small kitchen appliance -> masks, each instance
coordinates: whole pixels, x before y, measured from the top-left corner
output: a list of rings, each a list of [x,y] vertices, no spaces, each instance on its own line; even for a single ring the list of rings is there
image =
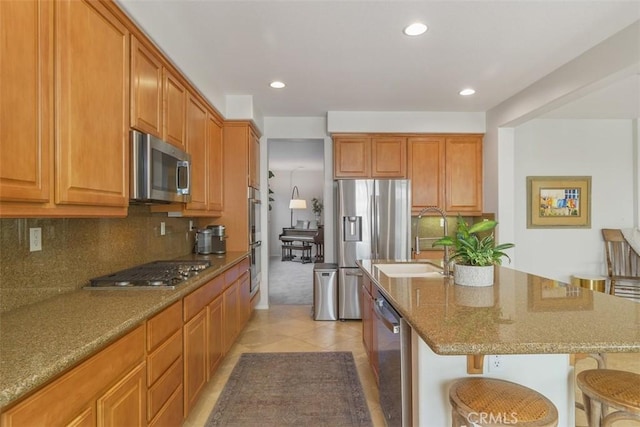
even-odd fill
[[[213,253],[212,241],[213,231],[207,228],[205,229],[200,229],[196,231],[195,249],[197,254],[202,254],[207,255]]]
[[[89,285],[84,288],[86,289],[175,289],[176,286],[197,275],[212,264],[207,260],[168,260],[166,261],[156,261],[133,267],[114,273],[91,279]]]
[[[226,244],[225,225],[210,225],[206,228],[211,231],[211,254],[226,254]]]

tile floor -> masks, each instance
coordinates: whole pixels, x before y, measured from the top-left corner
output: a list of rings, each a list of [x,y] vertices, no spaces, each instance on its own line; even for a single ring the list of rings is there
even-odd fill
[[[378,391],[362,344],[361,321],[336,322],[332,321],[313,321],[310,312],[310,306],[300,305],[273,306],[268,310],[256,310],[251,319],[214,376],[206,387],[200,400],[184,423],[184,427],[200,427],[204,425],[236,362],[242,352],[288,352],[311,351],[349,351],[353,353],[375,427],[384,427],[385,423],[378,401]],[[622,369],[640,373],[640,354],[609,354],[608,364],[611,369]],[[591,359],[584,359],[577,362],[576,370],[595,368],[595,362]],[[586,426],[585,417],[581,411],[576,411],[576,426]],[[614,427],[639,427],[640,423],[635,422],[617,422]]]

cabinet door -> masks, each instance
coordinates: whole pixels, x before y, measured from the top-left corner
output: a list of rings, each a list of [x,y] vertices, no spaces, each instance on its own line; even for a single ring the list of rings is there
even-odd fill
[[[252,309],[251,305],[250,286],[250,276],[249,272],[245,272],[239,279],[239,305],[240,303],[239,312],[239,316],[240,320],[238,334],[243,329],[250,317]]]
[[[446,203],[445,210],[449,213],[460,213],[470,215],[478,215],[482,214],[483,202],[482,136],[472,135],[446,137],[446,191]]]
[[[208,374],[207,378],[211,378],[214,374],[224,356],[224,322],[223,297],[221,294],[208,305],[208,334],[209,338],[208,343],[208,355],[209,359],[208,368]]]
[[[207,339],[206,316],[207,312],[204,308],[184,326],[184,417],[186,418],[197,401],[199,395],[207,381]]]
[[[187,151],[191,156],[191,200],[187,205],[187,209],[192,210],[205,210],[207,206],[207,190],[208,172],[206,151],[207,139],[207,112],[204,106],[196,99],[189,94],[187,108],[187,124],[186,145]]]
[[[233,284],[226,289],[223,295],[224,315],[224,344],[225,352],[228,351],[233,344],[239,330],[238,322],[239,324],[239,292],[238,279]]]
[[[0,35],[2,39],[0,46],[0,92],[2,100],[0,104],[0,201],[24,201],[47,202],[50,198],[50,175],[52,161],[53,103],[53,2],[32,0],[28,1],[0,1]]]
[[[208,151],[207,155],[208,161],[208,168],[209,174],[208,187],[207,210],[211,211],[220,212],[223,210],[223,191],[224,185],[223,178],[224,174],[222,128],[215,117],[210,112],[207,119],[208,127],[208,141],[207,145]]]
[[[116,426],[146,426],[146,381],[145,364],[143,362],[97,400],[98,427]]]
[[[168,142],[182,149],[185,148],[185,131],[187,96],[187,92],[183,84],[168,70],[164,68],[163,101],[164,108],[163,135],[163,139]]]
[[[56,86],[56,203],[61,204],[105,206],[128,206],[128,179],[129,85],[129,42],[127,28],[101,4],[97,2],[62,0],[56,3],[56,36],[55,40]]]
[[[371,140],[371,176],[375,178],[406,178],[406,137],[373,137]]]
[[[260,157],[260,150],[259,139],[255,133],[251,129],[249,139],[249,186],[250,186],[259,190]]]
[[[366,178],[370,176],[370,151],[371,138],[367,137],[338,137],[334,138],[334,178]]]
[[[412,210],[415,214],[425,207],[430,206],[444,207],[445,194],[445,138],[441,136],[428,137],[410,137],[408,140],[408,177],[411,181],[412,197]]]
[[[136,37],[131,36],[131,118],[131,126],[143,132],[152,134],[162,139],[162,85],[163,79],[162,75],[163,69],[160,59],[151,51],[138,41]]]

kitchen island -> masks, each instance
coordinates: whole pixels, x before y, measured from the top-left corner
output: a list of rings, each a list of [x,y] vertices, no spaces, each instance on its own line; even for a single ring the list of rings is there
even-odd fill
[[[574,374],[570,356],[574,354],[606,352],[640,352],[640,304],[631,301],[503,267],[496,267],[495,285],[485,288],[472,288],[455,285],[452,279],[431,273],[426,277],[406,277],[385,274],[376,265],[400,262],[385,260],[362,260],[359,266],[376,287],[392,304],[412,328],[413,376],[413,420],[416,425],[450,425],[448,386],[454,380],[468,375],[469,361],[480,375],[510,380],[538,390],[552,400],[558,408],[561,426],[574,426]],[[490,355],[500,355],[500,366],[489,366]],[[429,261],[439,266],[440,261]]]
[[[101,289],[82,289],[3,313],[0,317],[0,409],[47,383],[143,323],[152,316],[196,290],[215,277],[247,257],[247,252],[228,252],[224,255],[188,255],[179,259],[205,259],[211,261],[211,266],[174,289],[137,289],[133,288],[109,290]]]

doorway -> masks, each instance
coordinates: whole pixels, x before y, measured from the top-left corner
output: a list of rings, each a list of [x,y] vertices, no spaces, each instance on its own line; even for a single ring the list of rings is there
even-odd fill
[[[318,219],[312,209],[314,199],[323,204],[324,176],[324,139],[267,139],[267,165],[269,173],[269,205],[267,223],[267,232],[269,237],[268,260],[269,305],[312,305],[313,268],[315,253],[311,252],[311,263],[301,259],[303,252],[294,251],[295,258],[283,257],[281,234],[285,233],[285,229],[300,228],[306,229],[308,234],[322,223],[322,215]],[[305,200],[306,207],[302,209],[289,209],[291,198]]]

